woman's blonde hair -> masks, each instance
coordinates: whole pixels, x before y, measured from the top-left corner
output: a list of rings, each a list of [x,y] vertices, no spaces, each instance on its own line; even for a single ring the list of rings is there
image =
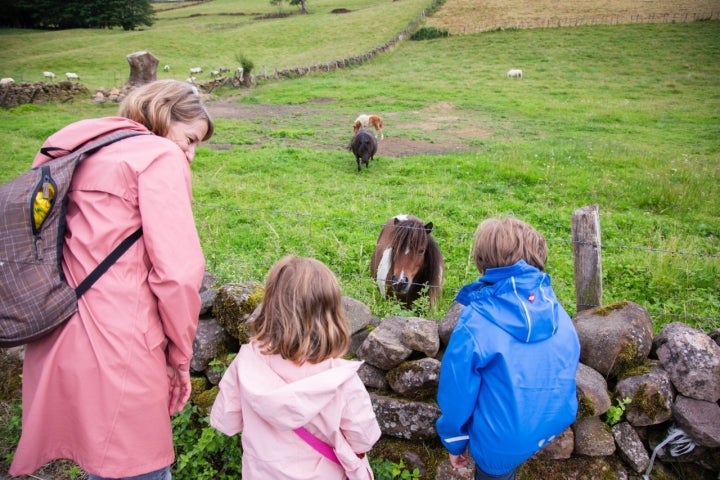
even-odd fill
[[[491,218],[481,222],[476,231],[473,252],[473,256],[479,272],[484,273],[486,269],[512,265],[522,259],[527,263],[543,271],[548,254],[547,244],[544,237],[530,225],[522,221],[512,218],[501,219]]]
[[[207,124],[207,132],[202,141],[208,140],[214,134],[214,124],[195,87],[185,82],[174,80],[159,80],[141,86],[131,91],[120,104],[118,115],[132,120],[142,124],[156,135],[166,137],[171,122],[176,121],[187,123],[203,118]]]
[[[349,331],[346,321],[339,284],[335,276],[329,268],[320,261],[310,258],[287,256],[274,265],[268,275],[265,285],[264,299],[258,316],[253,323],[255,338],[261,344],[263,352],[269,354],[277,354],[300,365],[306,362],[317,363],[330,358],[340,357],[346,353],[349,346]]]

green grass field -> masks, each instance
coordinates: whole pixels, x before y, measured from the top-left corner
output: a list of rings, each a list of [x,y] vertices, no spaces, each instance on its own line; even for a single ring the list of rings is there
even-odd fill
[[[573,210],[589,204],[599,204],[603,239],[604,303],[628,299],[649,308],[657,328],[670,321],[684,321],[705,329],[720,327],[718,184],[720,169],[720,21],[683,24],[647,24],[497,31],[419,42],[406,41],[361,66],[289,80],[261,82],[252,89],[218,89],[208,99],[232,103],[234,114],[218,119],[217,133],[193,164],[196,218],[210,269],[225,281],[262,280],[269,267],[283,254],[313,255],[326,262],[340,276],[345,293],[367,303],[378,316],[397,311],[395,306],[381,300],[369,277],[369,261],[381,223],[396,213],[412,213],[436,225],[434,233],[446,258],[446,280],[441,308],[425,314],[440,319],[460,286],[478,276],[469,258],[474,227],[489,215],[514,215],[531,223],[547,236],[551,248],[548,267],[560,298],[572,314],[575,310],[570,222]],[[425,1],[353,3],[351,13],[339,15],[329,11],[348,6],[338,0],[310,3],[311,15],[258,21],[257,17],[279,12],[266,1],[234,2],[217,0],[186,8],[162,10],[155,25],[140,32],[106,31],[30,32],[0,30],[0,42],[13,47],[0,50],[3,73],[28,78],[45,69],[80,71],[88,87],[123,83],[128,71],[124,55],[147,48],[174,68],[158,77],[184,78],[188,67],[230,64],[239,52],[252,59],[257,69],[310,64],[364,52],[393,38],[427,6]],[[74,119],[113,114],[116,107],[79,100],[68,104],[28,105],[0,112],[0,136],[6,157],[0,181],[24,171],[43,138]],[[419,145],[411,156],[384,156],[382,141],[377,161],[359,174],[347,146],[351,122],[359,112],[379,112],[386,118],[386,146],[398,141]],[[518,65],[526,70],[522,82],[505,79],[503,72]],[[453,145],[440,155],[425,154],[422,145],[438,146]],[[355,36],[362,19],[370,18],[374,28]]]

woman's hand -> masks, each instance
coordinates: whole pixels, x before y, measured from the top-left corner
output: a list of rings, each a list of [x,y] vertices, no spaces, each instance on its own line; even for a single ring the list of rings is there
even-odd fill
[[[182,371],[167,365],[167,371],[169,379],[169,414],[172,415],[182,410],[190,397],[191,391],[190,375],[189,371]]]

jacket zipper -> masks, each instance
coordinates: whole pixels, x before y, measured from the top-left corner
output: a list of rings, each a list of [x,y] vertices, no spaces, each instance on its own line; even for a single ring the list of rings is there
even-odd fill
[[[42,176],[42,181],[34,191],[31,197],[30,210],[30,216],[34,240],[35,256],[37,261],[42,261],[43,257],[42,238],[41,234],[42,228],[42,223],[39,228],[36,227],[34,219],[34,207],[36,195],[41,191],[45,199],[50,198],[50,185],[53,184],[49,166],[43,166],[41,170]],[[55,202],[53,198],[49,209],[43,221],[43,224],[50,214],[54,206]]]

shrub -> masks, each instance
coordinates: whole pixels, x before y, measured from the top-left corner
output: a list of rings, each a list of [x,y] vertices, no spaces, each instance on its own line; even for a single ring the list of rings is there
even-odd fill
[[[449,32],[444,29],[440,29],[436,27],[422,27],[411,35],[410,40],[427,40],[436,38],[449,37]]]
[[[244,55],[242,53],[238,53],[235,58],[240,65],[243,69],[244,74],[250,74],[254,67],[254,63]]]
[[[219,432],[210,426],[208,416],[202,414],[200,409],[196,406],[189,403],[182,411],[172,419],[174,443],[176,451],[176,462],[173,468],[173,479],[178,480],[233,480],[241,477],[242,466],[242,451],[238,436],[227,436]]]

